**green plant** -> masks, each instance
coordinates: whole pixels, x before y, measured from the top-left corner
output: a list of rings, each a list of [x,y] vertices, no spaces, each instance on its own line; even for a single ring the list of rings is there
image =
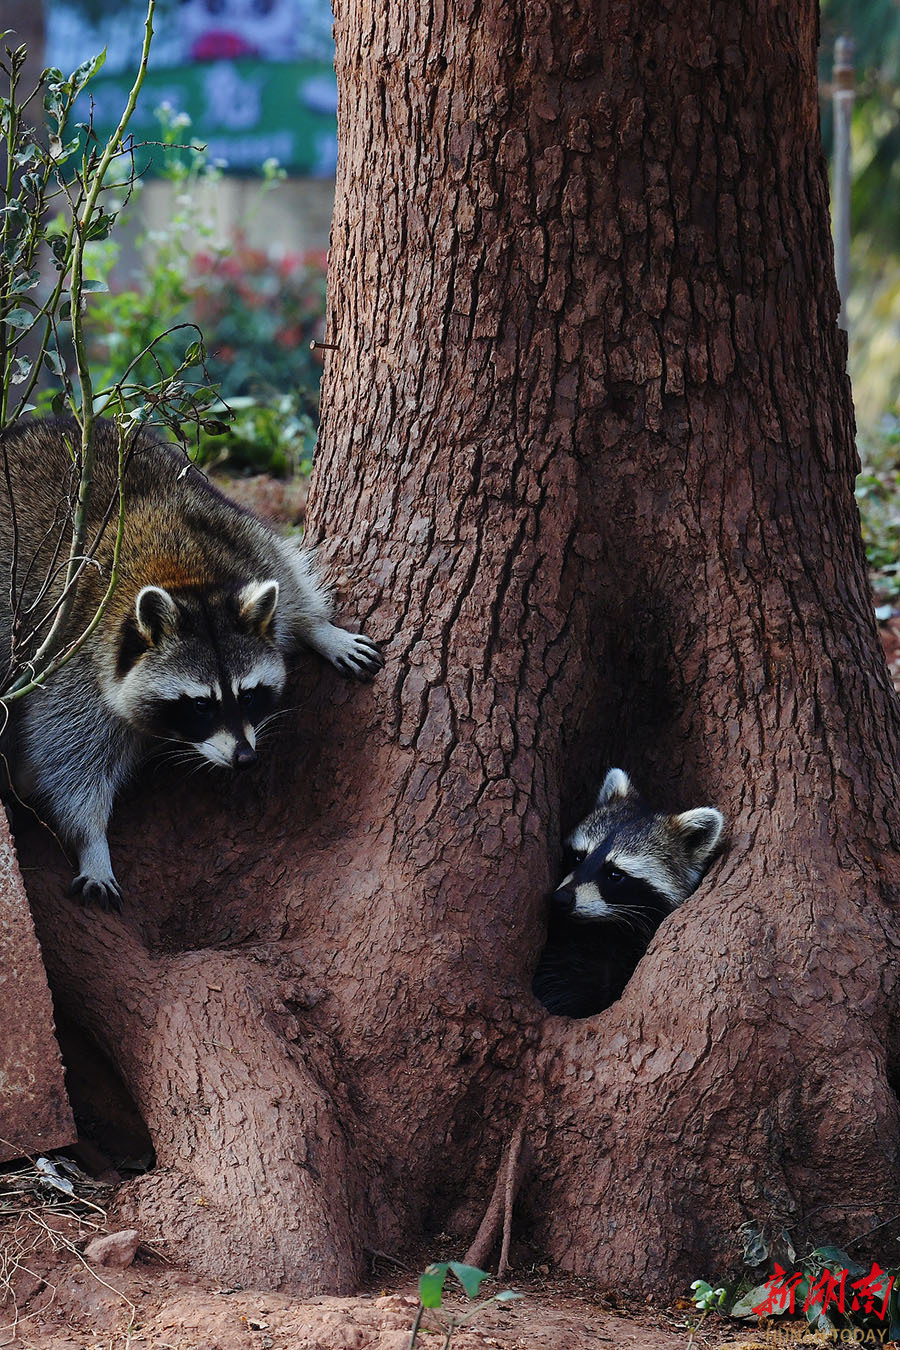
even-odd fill
[[[490,1277],[489,1273],[474,1267],[455,1262],[431,1263],[419,1279],[419,1305],[411,1332],[408,1350],[412,1350],[416,1344],[425,1311],[430,1309],[434,1312],[444,1339],[441,1350],[447,1350],[456,1331],[470,1322],[479,1312],[493,1303],[504,1303],[523,1297],[518,1292],[505,1290],[478,1302],[466,1312],[454,1313],[443,1307],[443,1295],[448,1274],[452,1273],[459,1282],[469,1301],[477,1299],[482,1282]]]
[[[691,1327],[688,1342],[688,1348],[693,1344],[694,1339],[711,1311],[722,1311],[727,1297],[727,1290],[723,1287],[713,1288],[706,1280],[695,1280],[691,1285],[693,1303],[701,1315],[696,1325]]]
[[[696,1280],[691,1284],[692,1300],[698,1310],[705,1313],[711,1310],[721,1309],[726,1298],[726,1289],[722,1287],[713,1288],[706,1280]]]
[[[857,479],[855,493],[859,509],[866,556],[878,605],[875,613],[881,622],[891,617],[894,601],[900,598],[900,424],[895,417],[886,415],[877,431],[861,437],[863,468]]]
[[[317,427],[309,413],[301,410],[296,394],[282,394],[261,403],[251,397],[230,397],[228,405],[231,417],[226,429],[213,435],[201,427],[198,442],[193,456],[200,465],[210,468],[224,467],[249,472],[265,472],[284,477],[309,473]]]
[[[180,143],[191,121],[164,104],[156,112],[165,153],[161,174],[170,184],[172,209],[163,227],[136,236],[138,270],[123,287],[120,277],[120,246],[111,239],[92,244],[87,257],[91,276],[102,289],[94,301],[90,353],[102,381],[112,381],[125,356],[135,357],[134,376],[149,381],[181,368],[187,378],[218,387],[222,399],[217,416],[225,420],[212,440],[210,430],[199,425],[192,454],[203,464],[221,464],[282,474],[309,469],[317,419],[320,370],[310,352],[310,340],[322,334],[325,299],[325,259],[320,253],[278,255],[247,247],[242,238],[229,245],[216,245],[202,205],[222,173],[200,147]],[[262,195],[285,176],[274,160],[265,162]],[[199,328],[204,332],[203,365],[192,369],[189,360]],[[261,201],[261,194],[247,211],[245,225]]]
[[[212,250],[212,232],[198,203],[199,195],[219,182],[222,170],[210,162],[202,147],[181,143],[191,120],[164,103],[155,110],[163,153],[159,163],[159,176],[170,183],[172,208],[164,227],[139,233],[134,243],[141,263],[133,284],[123,286],[115,281],[121,258],[121,245],[113,238],[93,242],[87,252],[86,265],[100,292],[93,305],[90,344],[91,357],[101,382],[112,383],[123,363],[133,361],[133,373],[136,379],[151,381],[181,365],[197,337],[190,306],[193,289],[193,254],[200,242]],[[117,206],[123,219],[127,219],[142,195],[142,182],[128,182],[119,186]]]
[[[191,389],[182,378],[184,367],[149,384],[134,379],[134,360],[109,383],[98,382],[89,355],[90,299],[104,284],[88,274],[87,258],[92,244],[107,239],[119,212],[109,193],[115,166],[132,163],[125,133],[143,83],[153,31],[155,0],[148,0],[140,65],[117,128],[105,144],[98,142],[91,121],[72,125],[74,103],[104,62],[103,53],[85,62],[68,77],[53,67],[43,72],[37,85],[23,97],[20,86],[27,53],[25,47],[5,47],[0,67],[8,82],[8,96],[0,99],[0,137],[4,151],[3,204],[0,208],[0,432],[35,405],[30,401],[43,371],[49,371],[59,384],[52,401],[54,411],[70,410],[77,426],[69,447],[78,482],[68,509],[71,528],[67,559],[63,550],[60,587],[53,586],[54,571],[32,604],[23,610],[22,579],[34,561],[19,558],[14,547],[8,579],[12,610],[12,649],[2,685],[4,707],[39,686],[78,651],[102,618],[117,583],[118,555],[123,523],[123,478],[133,439],[141,423],[153,415],[178,428],[186,417],[201,418],[214,391]],[[100,411],[114,417],[119,433],[119,499],[107,502],[103,528],[89,538],[88,523],[93,481],[93,424]],[[92,560],[104,528],[113,521],[116,537],[107,589],[85,630],[73,638],[66,631],[81,576]],[[60,328],[68,319],[73,353],[71,372],[60,355]],[[57,276],[49,285],[43,284],[37,257],[47,247]],[[47,131],[27,110],[42,99]],[[192,360],[202,359],[202,346],[195,342]],[[61,205],[64,210],[51,221],[51,213]]]
[[[763,1228],[748,1223],[743,1230],[745,1264],[753,1268],[767,1267],[768,1277],[748,1288],[749,1279],[736,1286],[714,1288],[705,1279],[692,1282],[694,1304],[705,1316],[713,1309],[738,1320],[804,1317],[812,1331],[835,1339],[844,1328],[892,1342],[900,1337],[900,1267],[883,1269],[873,1260],[870,1268],[851,1257],[847,1251],[833,1246],[819,1246],[799,1259],[788,1234],[783,1231],[774,1242],[767,1241]]]
[[[224,397],[253,396],[262,401],[274,392],[292,391],[308,414],[317,414],[320,368],[310,352],[310,340],[322,337],[325,309],[326,264],[324,255],[313,252],[276,256],[265,250],[249,248],[240,238],[229,253],[203,251],[194,258],[191,313],[206,335],[211,375],[220,383]]]

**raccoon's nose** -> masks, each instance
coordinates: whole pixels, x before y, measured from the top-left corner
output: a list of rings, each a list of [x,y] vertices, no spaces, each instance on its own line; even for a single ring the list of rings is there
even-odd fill
[[[237,746],[233,755],[233,767],[236,769],[245,769],[253,766],[257,761],[258,757],[255,749],[246,742]]]
[[[567,887],[561,887],[552,893],[550,899],[550,903],[557,912],[570,913],[575,909],[576,897],[574,889]]]

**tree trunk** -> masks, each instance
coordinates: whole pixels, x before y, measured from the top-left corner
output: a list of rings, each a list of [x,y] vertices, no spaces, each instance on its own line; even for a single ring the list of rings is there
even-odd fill
[[[529,1165],[518,1215],[545,1256],[608,1285],[664,1292],[735,1261],[741,1222],[787,1225],[796,1239],[848,1240],[900,1210],[897,1003],[897,706],[878,645],[852,493],[855,459],[817,119],[813,5],[507,5],[501,0],[404,8],[339,0],[336,23],[342,153],[332,245],[325,415],[310,504],[311,532],[344,570],[361,626],[387,644],[388,667],[370,691],[304,665],[281,733],[256,787],[156,784],[120,812],[111,845],[130,902],[123,918],[68,910],[46,873],[31,882],[58,994],[116,1057],[151,1127],[160,1164],[132,1198],[146,1218],[171,1205],[163,1230],[219,1276],[338,1289],[357,1279],[366,1248],[412,1250],[447,1226],[465,1247],[490,1196],[499,1162],[524,1113]],[[579,1024],[547,1016],[529,993],[562,828],[580,818],[610,764],[623,765],[654,804],[721,807],[730,823],[731,851],[683,910],[665,922],[619,1003]]]

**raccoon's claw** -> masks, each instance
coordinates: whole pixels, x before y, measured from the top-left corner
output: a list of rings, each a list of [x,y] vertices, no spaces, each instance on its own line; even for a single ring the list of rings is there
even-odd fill
[[[334,661],[336,668],[346,677],[364,682],[372,680],[385,663],[385,659],[377,645],[361,635],[357,635],[358,648]]]
[[[364,634],[347,633],[340,629],[343,640],[338,649],[329,654],[329,658],[337,670],[346,677],[363,681],[371,680],[385,664],[385,659],[378,645]]]
[[[104,912],[120,912],[122,908],[123,896],[120,888],[114,878],[101,880],[83,873],[74,878],[68,892],[82,907],[94,903]]]

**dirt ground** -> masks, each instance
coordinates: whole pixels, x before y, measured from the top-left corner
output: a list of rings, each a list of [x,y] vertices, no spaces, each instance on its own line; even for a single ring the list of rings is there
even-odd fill
[[[280,1294],[217,1287],[171,1266],[160,1253],[141,1247],[132,1266],[124,1270],[94,1266],[81,1254],[84,1244],[107,1226],[88,1218],[34,1209],[0,1225],[0,1283],[7,1291],[0,1315],[0,1346],[21,1350],[189,1350],[407,1350],[417,1306],[415,1279],[376,1257],[370,1290],[353,1298],[317,1297],[302,1302]],[[672,1308],[636,1307],[601,1294],[586,1283],[530,1271],[517,1271],[493,1289],[516,1288],[525,1296],[518,1302],[487,1307],[451,1341],[455,1350],[598,1350],[609,1346],[633,1350],[671,1350],[691,1344],[702,1350],[751,1339],[717,1318],[696,1330],[698,1317],[686,1299]],[[435,1335],[436,1324],[427,1314],[417,1343],[424,1350],[439,1350],[445,1339]],[[454,1311],[464,1311],[463,1301],[447,1300]]]

